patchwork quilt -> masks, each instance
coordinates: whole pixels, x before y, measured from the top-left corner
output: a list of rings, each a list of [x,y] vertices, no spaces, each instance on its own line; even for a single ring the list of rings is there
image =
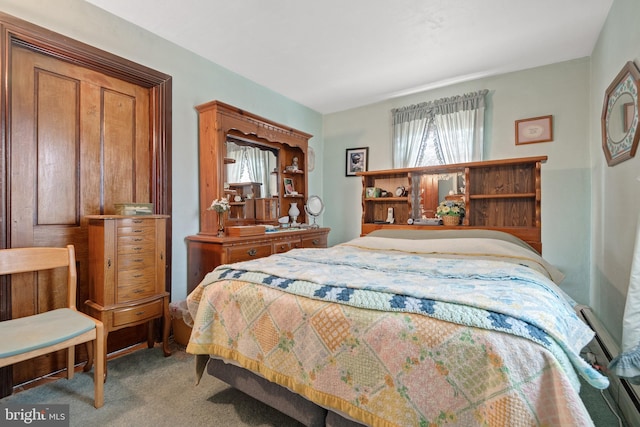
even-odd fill
[[[575,315],[570,302],[552,281],[553,275],[539,258],[516,255],[511,248],[478,254],[439,253],[416,243],[391,249],[367,239],[329,248],[296,250],[262,259],[221,266],[207,276],[187,300],[194,319],[194,329],[187,351],[195,354],[214,355],[255,372],[302,395],[312,401],[370,425],[592,425],[578,394],[579,384],[576,372],[597,388],[607,387],[607,379],[581,360],[578,353],[594,334]]]

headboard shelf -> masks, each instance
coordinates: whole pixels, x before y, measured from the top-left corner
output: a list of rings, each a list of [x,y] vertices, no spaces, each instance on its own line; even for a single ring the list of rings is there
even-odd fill
[[[441,229],[453,227],[407,223],[421,218],[434,218],[438,202],[454,197],[464,200],[466,212],[461,225],[453,228],[498,230],[509,233],[525,241],[541,253],[541,182],[540,178],[541,164],[547,160],[546,156],[506,159],[426,167],[361,172],[357,173],[362,179],[362,235],[384,228]],[[393,211],[394,224],[383,224],[391,207]],[[406,196],[397,197],[396,190],[401,187],[406,188]],[[385,193],[393,197],[377,197]]]

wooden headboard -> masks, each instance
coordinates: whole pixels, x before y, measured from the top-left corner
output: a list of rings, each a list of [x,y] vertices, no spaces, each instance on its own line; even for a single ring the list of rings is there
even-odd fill
[[[541,233],[541,164],[547,160],[546,156],[519,158],[454,164],[438,166],[362,172],[356,174],[362,177],[362,235],[381,229],[456,229],[461,230],[484,229],[501,231],[517,237],[527,243],[541,254],[542,250]],[[453,226],[414,224],[408,223],[425,216],[425,212],[433,213],[438,202],[445,198],[451,191],[454,196],[464,199],[466,212],[461,225]],[[447,175],[452,183],[451,190],[443,192],[440,184]],[[393,209],[394,223],[385,222],[390,208]],[[367,188],[381,189],[367,192]]]

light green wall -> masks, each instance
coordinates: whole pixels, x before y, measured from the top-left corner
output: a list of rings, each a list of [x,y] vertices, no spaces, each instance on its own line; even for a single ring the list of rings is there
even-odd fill
[[[324,185],[326,206],[325,223],[331,227],[330,242],[335,244],[358,236],[360,231],[361,209],[361,179],[344,176],[345,160],[345,149],[353,147],[369,147],[369,170],[392,168],[390,109],[484,89],[489,90],[485,121],[485,160],[545,155],[550,158],[542,167],[542,191],[543,251],[545,258],[556,265],[567,275],[562,287],[579,302],[588,302],[589,290],[589,161],[588,138],[589,88],[589,59],[583,58],[575,60],[455,85],[394,99],[363,107],[327,115],[324,119],[325,155]],[[553,114],[554,142],[515,146],[515,120]]]
[[[623,309],[627,293],[631,267],[631,254],[634,248],[638,217],[640,210],[640,152],[633,158],[612,167],[608,167],[602,151],[601,129],[600,122],[604,94],[607,88],[627,61],[633,61],[640,66],[640,26],[637,21],[640,16],[640,0],[615,0],[591,57],[591,95],[589,116],[592,202],[591,207],[591,233],[592,237],[591,252],[591,303],[596,313],[617,341],[621,342]]]
[[[248,80],[150,33],[80,0],[0,0],[0,11],[133,61],[172,76],[173,90],[172,114],[173,118],[173,150],[172,154],[173,168],[172,185],[173,189],[172,233],[172,300],[183,299],[186,295],[186,252],[185,237],[198,232],[199,228],[197,117],[194,106],[214,99],[222,101],[275,121],[314,135],[310,142],[316,153],[318,166],[322,164],[322,115]],[[309,176],[310,192],[314,194],[322,194],[322,167],[317,167]]]

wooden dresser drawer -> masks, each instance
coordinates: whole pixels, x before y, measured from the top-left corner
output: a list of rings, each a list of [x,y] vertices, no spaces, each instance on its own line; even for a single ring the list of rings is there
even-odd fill
[[[273,241],[273,253],[283,253],[293,249],[302,247],[301,245],[301,241],[298,237],[297,239],[292,239],[277,241]]]
[[[319,235],[306,237],[302,238],[301,247],[306,248],[327,248],[327,233]]]
[[[117,290],[116,303],[125,303],[148,297],[156,294],[155,271],[152,265],[141,269],[121,270],[117,272]]]
[[[159,299],[155,301],[137,306],[113,310],[113,326],[116,327],[149,320],[163,315],[163,299]]]
[[[141,252],[128,254],[118,254],[117,261],[118,259],[118,270],[138,270],[144,268],[148,266],[154,265],[155,262],[154,251],[145,253]]]
[[[140,228],[149,228],[153,229],[155,226],[154,220],[151,218],[122,218],[118,220],[118,234],[127,233],[133,230]]]
[[[227,262],[230,263],[265,257],[271,255],[272,251],[272,247],[271,243],[264,243],[266,244],[252,245],[244,245],[231,247],[227,249]]]

